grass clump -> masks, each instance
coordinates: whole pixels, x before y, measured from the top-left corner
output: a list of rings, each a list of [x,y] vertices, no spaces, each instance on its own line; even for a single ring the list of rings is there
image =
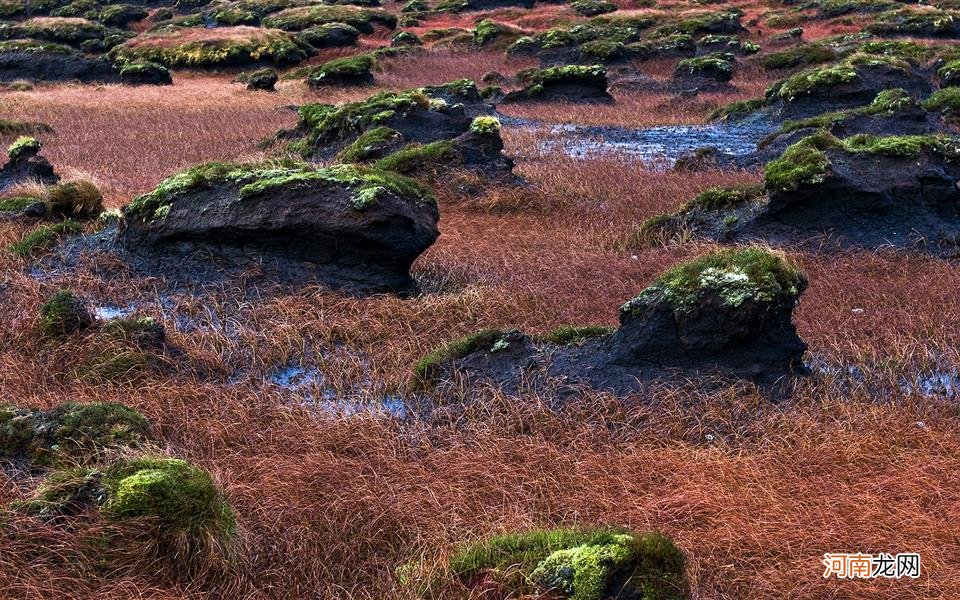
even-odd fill
[[[50,412],[50,420],[54,424],[50,446],[60,452],[72,456],[86,456],[106,448],[136,448],[150,439],[150,423],[140,412],[118,403],[101,402],[83,403],[64,403]]]
[[[637,534],[619,530],[601,529],[586,530],[556,529],[499,535],[465,548],[450,559],[449,568],[453,576],[463,582],[470,582],[482,575],[491,576],[512,595],[538,594],[549,591],[572,600],[602,600],[613,581],[643,600],[681,600],[688,597],[685,575],[685,558],[671,540],[657,533]]]
[[[88,218],[96,216],[103,212],[103,197],[98,187],[88,180],[75,180],[50,186],[44,192],[42,200],[46,204],[48,212],[53,215],[70,216],[81,218]]]
[[[509,332],[496,329],[484,329],[464,337],[430,353],[419,361],[413,369],[412,384],[415,388],[425,388],[434,382],[440,368],[444,363],[462,358],[473,352],[482,349],[490,349],[505,337]]]
[[[29,257],[40,253],[52,247],[65,235],[83,233],[83,228],[79,222],[68,219],[57,223],[40,225],[25,236],[22,240],[13,243],[8,246],[8,250],[19,257]]]
[[[627,303],[621,308],[621,312],[631,312],[647,305],[651,297],[662,295],[674,308],[692,308],[706,294],[719,294],[726,306],[736,307],[746,302],[781,304],[794,301],[807,287],[807,276],[792,262],[782,256],[760,248],[719,250],[679,265],[661,275],[637,297]]]
[[[23,135],[43,133],[49,133],[53,132],[53,128],[46,124],[41,122],[34,122],[0,119],[0,135]]]
[[[7,154],[10,161],[15,162],[27,156],[32,156],[38,154],[42,146],[39,140],[33,137],[27,136],[20,136],[8,147]]]

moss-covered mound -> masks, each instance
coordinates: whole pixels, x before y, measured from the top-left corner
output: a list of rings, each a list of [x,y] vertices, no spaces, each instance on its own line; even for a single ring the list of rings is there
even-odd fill
[[[493,114],[493,107],[485,102],[475,84],[467,79],[446,84],[404,91],[379,93],[361,101],[336,106],[324,104],[306,104],[299,109],[299,125],[295,130],[279,132],[277,139],[296,139],[288,145],[288,150],[312,159],[327,159],[335,157],[344,162],[370,162],[396,155],[377,166],[382,169],[406,172],[421,159],[428,168],[433,158],[454,158],[454,162],[471,169],[498,170],[507,174],[512,166],[502,154],[499,124]]]
[[[13,406],[0,406],[0,459],[15,459],[31,461],[38,465],[49,465],[61,461],[72,462],[89,458],[104,450],[141,447],[151,439],[150,427],[146,418],[138,412],[119,404],[95,402],[87,404],[66,403],[47,411],[26,409]]]
[[[544,336],[528,336],[518,331],[484,330],[432,352],[416,365],[411,382],[418,390],[483,382],[513,393],[532,387],[565,395],[581,385],[629,396],[649,381],[674,381],[707,375],[744,379],[767,385],[805,371],[801,361],[805,348],[791,321],[792,310],[806,286],[806,276],[786,257],[758,247],[717,251],[668,271],[620,309],[620,328],[613,330],[602,327],[564,327]],[[711,194],[719,204],[745,202],[754,192],[746,190],[713,190]]]
[[[873,24],[868,26],[867,30],[872,33],[880,35],[898,35],[924,37],[957,37],[960,33],[960,11],[938,9],[931,6],[918,6],[916,7],[906,7],[879,15]]]
[[[796,265],[780,256],[761,249],[749,248],[740,250],[720,250],[677,266],[660,276],[638,296],[621,307],[622,312],[633,313],[648,305],[651,298],[655,296],[661,297],[676,310],[688,310],[699,305],[708,297],[718,297],[725,307],[735,308],[747,303],[779,305],[795,303],[807,286],[807,277]]]
[[[530,531],[496,536],[464,548],[449,560],[449,575],[468,587],[481,584],[493,585],[506,597],[533,595],[546,593],[573,600],[609,600],[629,594],[631,598],[647,600],[680,600],[688,597],[684,555],[669,538],[657,533],[636,534],[625,530],[607,529],[558,529]],[[429,588],[442,587],[442,582],[434,582]]]
[[[32,39],[60,44],[65,44],[90,51],[105,50],[129,37],[121,32],[113,31],[101,24],[81,18],[72,18],[38,17],[22,22],[0,23],[0,40],[25,39]]]
[[[679,79],[686,81],[726,83],[732,78],[736,59],[732,53],[714,53],[706,55],[684,59],[678,62],[675,72]]]
[[[510,101],[536,100],[545,101],[560,99],[578,102],[612,102],[612,97],[607,90],[608,82],[605,68],[601,65],[565,65],[540,69],[525,70],[518,74],[518,79],[523,86],[520,90],[508,93],[505,100]]]
[[[163,32],[144,34],[110,51],[111,58],[120,63],[151,62],[160,64],[170,68],[209,68],[243,66],[258,63],[271,63],[277,65],[292,65],[304,60],[312,51],[309,45],[290,34],[280,31],[241,26],[226,28],[202,29],[174,29]]]
[[[336,23],[346,24],[364,33],[373,33],[376,24],[393,30],[397,25],[397,18],[392,14],[384,10],[345,5],[340,6],[322,5],[314,5],[287,9],[273,14],[263,19],[263,26],[290,31],[302,31],[320,25]]]
[[[237,529],[235,516],[229,503],[207,472],[176,458],[144,456],[139,458],[115,460],[102,464],[61,468],[49,473],[31,500],[14,505],[15,509],[52,521],[67,516],[78,516],[96,510],[110,527],[105,533],[107,543],[97,556],[98,563],[121,569],[138,568],[153,571],[161,563],[168,572],[189,576],[229,566],[236,556]]]
[[[823,130],[789,145],[780,156],[764,165],[764,189],[753,188],[743,195],[732,190],[709,190],[675,213],[650,219],[627,245],[705,238],[722,241],[759,240],[780,245],[815,242],[829,234],[832,243],[874,248],[884,246],[916,247],[935,253],[950,253],[960,232],[958,202],[960,198],[960,138],[939,133],[907,135],[878,135],[862,133],[840,139]],[[883,123],[884,109],[896,111],[903,94],[893,91],[878,98],[876,105],[863,110],[867,114],[848,117]],[[907,105],[923,116],[927,113],[910,98]],[[826,119],[845,119],[841,112]]]
[[[275,274],[282,279],[319,278],[330,286],[399,291],[414,285],[408,273],[411,262],[437,238],[438,213],[432,189],[394,172],[367,166],[343,164],[320,168],[288,161],[250,164],[205,163],[177,173],[163,180],[153,192],[137,197],[124,211],[125,226],[120,233],[122,244],[137,255],[146,257],[144,267],[153,270],[186,258],[182,253],[201,248],[222,256],[229,263],[253,252],[279,271]]]
[[[0,82],[35,81],[56,81],[115,82],[118,77],[110,60],[102,56],[91,55],[72,47],[57,43],[32,39],[8,39],[0,42]]]

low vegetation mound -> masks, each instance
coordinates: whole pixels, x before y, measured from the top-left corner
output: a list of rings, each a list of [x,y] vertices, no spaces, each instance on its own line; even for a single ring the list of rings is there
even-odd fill
[[[282,275],[296,279],[308,272],[334,287],[398,291],[410,289],[414,283],[408,273],[411,262],[436,240],[438,212],[432,190],[394,172],[367,166],[341,164],[319,169],[299,162],[250,164],[206,163],[165,178],[153,192],[137,197],[124,211],[124,224],[120,237],[123,246],[137,254],[177,261],[202,247],[236,262],[251,253],[273,263]]]
[[[657,533],[640,534],[618,529],[556,529],[552,530],[536,530],[498,535],[465,547],[450,558],[445,578],[469,589],[483,589],[485,594],[494,593],[496,597],[513,597],[549,594],[554,597],[576,600],[610,600],[627,597],[642,600],[683,600],[689,597],[685,571],[685,556],[669,538]],[[449,583],[435,578],[424,582],[416,581],[416,585],[426,590],[423,596],[437,593]],[[411,585],[418,574],[411,573]]]
[[[930,252],[952,254],[960,231],[958,205],[960,198],[960,138],[942,134],[889,136],[860,134],[841,139],[822,131],[790,145],[781,155],[765,165],[763,191],[755,188],[748,194],[729,190],[710,191],[709,198],[726,198],[726,202],[710,202],[700,196],[676,213],[655,218],[647,222],[635,238],[638,244],[692,237],[704,237],[723,241],[760,240],[776,244],[798,243],[828,235],[836,243],[864,247],[919,247]]]
[[[220,28],[176,28],[164,31],[144,34],[113,49],[109,56],[119,63],[153,62],[169,68],[215,68],[245,66],[253,64],[268,63],[281,66],[295,64],[305,59],[312,51],[310,46],[289,33],[244,26]]]
[[[715,374],[771,385],[792,374],[803,374],[802,356],[807,346],[799,339],[791,319],[792,311],[807,284],[806,277],[788,258],[760,249],[719,250],[666,272],[620,309],[620,327],[611,333],[601,328],[563,329],[538,339],[515,331],[485,330],[438,350],[421,360],[414,372],[414,384],[422,388],[453,379],[455,372],[472,380],[486,381],[514,392],[525,384],[544,385],[553,379],[623,394],[636,391],[643,381],[670,380]]]

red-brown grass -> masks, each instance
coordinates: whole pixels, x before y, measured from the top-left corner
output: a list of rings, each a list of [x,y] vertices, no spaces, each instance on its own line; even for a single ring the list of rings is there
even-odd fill
[[[449,400],[431,419],[407,423],[366,415],[335,415],[304,402],[303,395],[268,383],[269,373],[291,363],[318,367],[335,393],[364,403],[388,393],[404,394],[412,365],[431,349],[483,327],[517,327],[536,334],[564,324],[617,324],[618,308],[667,267],[713,248],[696,244],[624,251],[619,244],[647,218],[676,208],[706,187],[758,181],[757,172],[655,172],[624,156],[581,161],[540,151],[536,138],[504,128],[507,150],[531,185],[517,189],[487,189],[476,199],[457,198],[441,184],[441,238],[413,266],[425,293],[409,298],[358,298],[315,287],[250,290],[243,279],[199,295],[158,292],[163,282],[138,275],[110,254],[90,254],[73,271],[32,276],[23,260],[1,251],[0,382],[4,402],[49,407],[68,401],[119,401],[146,413],[168,450],[210,471],[236,509],[244,552],[234,576],[212,581],[171,583],[163,573],[105,573],[87,548],[103,526],[94,517],[59,525],[7,514],[0,529],[0,598],[304,598],[371,599],[413,597],[396,582],[395,568],[411,559],[438,566],[462,544],[495,533],[529,527],[606,524],[665,531],[687,554],[694,599],[788,598],[951,599],[960,597],[960,552],[956,543],[960,501],[960,419],[954,398],[909,393],[901,382],[939,368],[956,368],[960,343],[960,265],[907,252],[793,252],[812,282],[795,312],[795,323],[820,369],[781,404],[742,384],[713,388],[651,386],[631,401],[588,392],[561,412],[547,408],[550,397],[526,391],[512,398],[488,389],[466,407]],[[432,50],[418,58],[391,60],[372,89],[309,91],[300,82],[282,82],[276,95],[248,92],[224,76],[178,76],[174,87],[40,86],[33,92],[3,93],[5,118],[41,120],[55,127],[43,150],[60,171],[77,167],[95,176],[117,207],[174,170],[202,160],[251,157],[259,140],[296,119],[284,106],[311,100],[338,102],[372,93],[522,67],[497,55]],[[131,382],[90,382],[70,374],[84,349],[80,338],[61,344],[41,341],[34,333],[38,311],[46,296],[68,286],[98,305],[136,306],[161,320],[179,354],[164,373],[148,372]],[[743,70],[732,91],[679,103],[665,97],[619,92],[612,108],[533,105],[508,110],[538,118],[631,126],[700,122],[710,105],[757,94],[765,75]],[[924,571],[919,581],[840,581],[821,577],[823,552],[920,552]],[[0,502],[26,498],[40,478],[11,470],[0,476]],[[33,225],[0,220],[0,248],[18,239]],[[670,65],[650,65],[650,74],[666,76]]]

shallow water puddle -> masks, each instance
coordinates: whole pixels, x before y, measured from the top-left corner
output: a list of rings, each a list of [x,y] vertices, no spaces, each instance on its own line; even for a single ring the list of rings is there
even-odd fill
[[[949,366],[941,366],[933,370],[918,369],[914,373],[898,380],[898,386],[901,392],[908,394],[916,394],[929,398],[948,398],[953,399],[960,398],[960,368]],[[814,356],[803,364],[813,373],[845,379],[857,384],[868,384],[871,380],[862,367],[851,364],[839,364],[833,363],[821,356]],[[876,389],[874,393],[883,395],[882,390]]]
[[[112,305],[106,305],[102,306],[93,307],[93,313],[96,318],[100,320],[114,320],[123,318],[133,314],[137,310],[135,306],[125,307],[119,307]]]
[[[502,126],[537,130],[542,140],[539,145],[542,152],[560,151],[576,159],[595,158],[613,155],[625,156],[649,163],[654,167],[671,168],[678,158],[703,147],[713,147],[722,153],[738,156],[743,156],[753,153],[762,139],[776,129],[775,125],[765,121],[758,120],[733,124],[683,125],[660,126],[640,129],[630,129],[612,126],[587,126],[567,124],[554,124],[532,120],[501,116]]]
[[[386,395],[373,401],[366,401],[344,397],[325,384],[325,377],[318,368],[295,365],[289,365],[273,371],[266,378],[268,382],[290,392],[302,404],[331,414],[345,416],[365,415],[384,416],[403,418],[408,414],[407,406],[403,397],[395,395]]]

